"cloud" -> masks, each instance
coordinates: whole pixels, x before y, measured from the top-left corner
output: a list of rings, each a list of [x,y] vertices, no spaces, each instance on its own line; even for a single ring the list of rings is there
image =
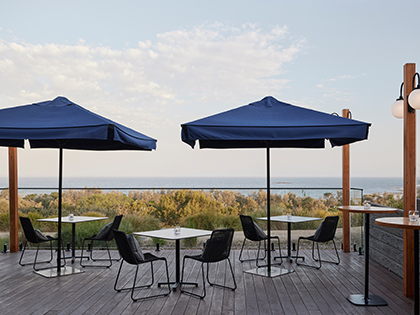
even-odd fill
[[[356,79],[360,76],[352,75],[342,75],[334,78],[326,79],[326,81],[334,82],[336,81],[348,79]]]
[[[237,100],[240,94],[243,99],[248,96],[280,94],[281,89],[289,82],[283,75],[283,64],[293,61],[304,48],[304,39],[296,40],[289,38],[288,28],[277,26],[267,30],[262,30],[255,25],[247,24],[236,27],[220,23],[210,24],[206,24],[185,30],[181,29],[159,34],[154,42],[150,40],[139,42],[137,47],[117,49],[101,46],[93,46],[81,39],[75,45],[50,43],[42,44],[34,44],[17,40],[13,41],[0,40],[0,107],[7,107],[50,99],[60,95],[65,96],[79,104],[106,116],[114,115],[119,112],[123,121],[138,119],[147,124],[149,119],[160,125],[167,118],[158,118],[182,104],[192,104],[217,102],[221,100]]]

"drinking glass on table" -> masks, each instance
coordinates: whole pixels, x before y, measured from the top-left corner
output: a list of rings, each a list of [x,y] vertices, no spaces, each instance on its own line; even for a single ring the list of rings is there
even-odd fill
[[[368,200],[364,201],[364,209],[366,210],[370,210],[371,209],[371,205],[370,201],[366,201]]]
[[[411,210],[410,212],[409,210],[409,220],[411,221],[415,221],[413,222],[419,221],[419,212],[415,210]]]

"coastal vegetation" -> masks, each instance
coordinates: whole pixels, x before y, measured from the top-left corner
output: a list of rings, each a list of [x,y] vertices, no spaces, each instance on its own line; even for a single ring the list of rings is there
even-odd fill
[[[267,193],[263,190],[255,191],[249,194],[244,194],[230,190],[154,190],[132,191],[127,194],[117,191],[105,192],[99,189],[87,189],[83,190],[67,190],[63,192],[63,217],[72,213],[76,215],[103,216],[109,217],[109,222],[118,214],[124,214],[120,229],[128,233],[170,227],[175,225],[210,230],[231,227],[238,231],[242,229],[239,218],[240,214],[250,215],[254,218],[266,216],[267,204]],[[316,198],[290,192],[282,194],[271,193],[271,216],[288,214],[324,218],[330,215],[342,215],[338,208],[341,204],[341,191],[324,193],[322,197]],[[54,192],[50,194],[30,194],[19,197],[19,215],[26,216],[32,220],[34,227],[46,232],[56,233],[57,225],[53,223],[37,222],[36,219],[57,216],[58,193]],[[3,190],[0,194],[0,231],[9,231],[8,190]],[[77,228],[78,236],[77,243],[80,244],[82,239],[98,232],[105,222],[101,221],[79,224]],[[402,200],[390,195],[369,195],[364,198],[377,203],[402,208]],[[316,229],[320,222],[299,223],[299,229]],[[63,224],[63,237],[65,241],[70,239],[71,231],[71,225]],[[352,226],[362,226],[362,216],[352,215]],[[272,229],[286,229],[286,223],[272,223]],[[352,204],[360,204],[361,200],[352,200]],[[340,219],[339,228],[343,224]]]

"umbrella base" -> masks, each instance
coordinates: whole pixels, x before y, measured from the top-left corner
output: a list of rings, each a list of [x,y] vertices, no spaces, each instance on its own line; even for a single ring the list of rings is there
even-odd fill
[[[70,267],[64,266],[66,267],[61,267],[59,272],[58,272],[56,267],[48,269],[41,270],[34,272],[42,276],[49,278],[64,276],[81,273],[84,273],[84,270],[81,270],[74,267]]]
[[[294,272],[294,270],[282,268],[271,267],[270,273],[269,271],[268,273],[268,268],[266,267],[257,268],[259,267],[253,269],[245,271],[243,272],[261,276],[272,278],[290,273]]]

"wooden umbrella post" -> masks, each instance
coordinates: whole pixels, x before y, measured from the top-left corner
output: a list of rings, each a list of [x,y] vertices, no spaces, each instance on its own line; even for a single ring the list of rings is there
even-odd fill
[[[415,63],[407,63],[404,67],[404,127],[403,131],[404,145],[404,184],[403,189],[404,197],[404,217],[408,217],[408,212],[415,209],[416,201],[416,115],[415,111],[409,111],[408,102],[408,96],[412,90],[412,81],[416,71]],[[414,291],[414,231],[405,229],[404,232],[404,274],[403,278],[404,286],[404,295],[408,297],[414,297]]]
[[[349,152],[350,150],[349,145],[343,145],[342,148],[342,206],[349,206],[350,204],[350,161],[349,157],[350,153]],[[350,213],[347,211],[343,211],[342,216],[343,214],[343,252],[350,252]],[[348,118],[349,109],[343,109],[342,113],[343,117]]]
[[[9,147],[9,206],[10,228],[10,252],[18,252],[18,183],[17,160],[17,147]]]

